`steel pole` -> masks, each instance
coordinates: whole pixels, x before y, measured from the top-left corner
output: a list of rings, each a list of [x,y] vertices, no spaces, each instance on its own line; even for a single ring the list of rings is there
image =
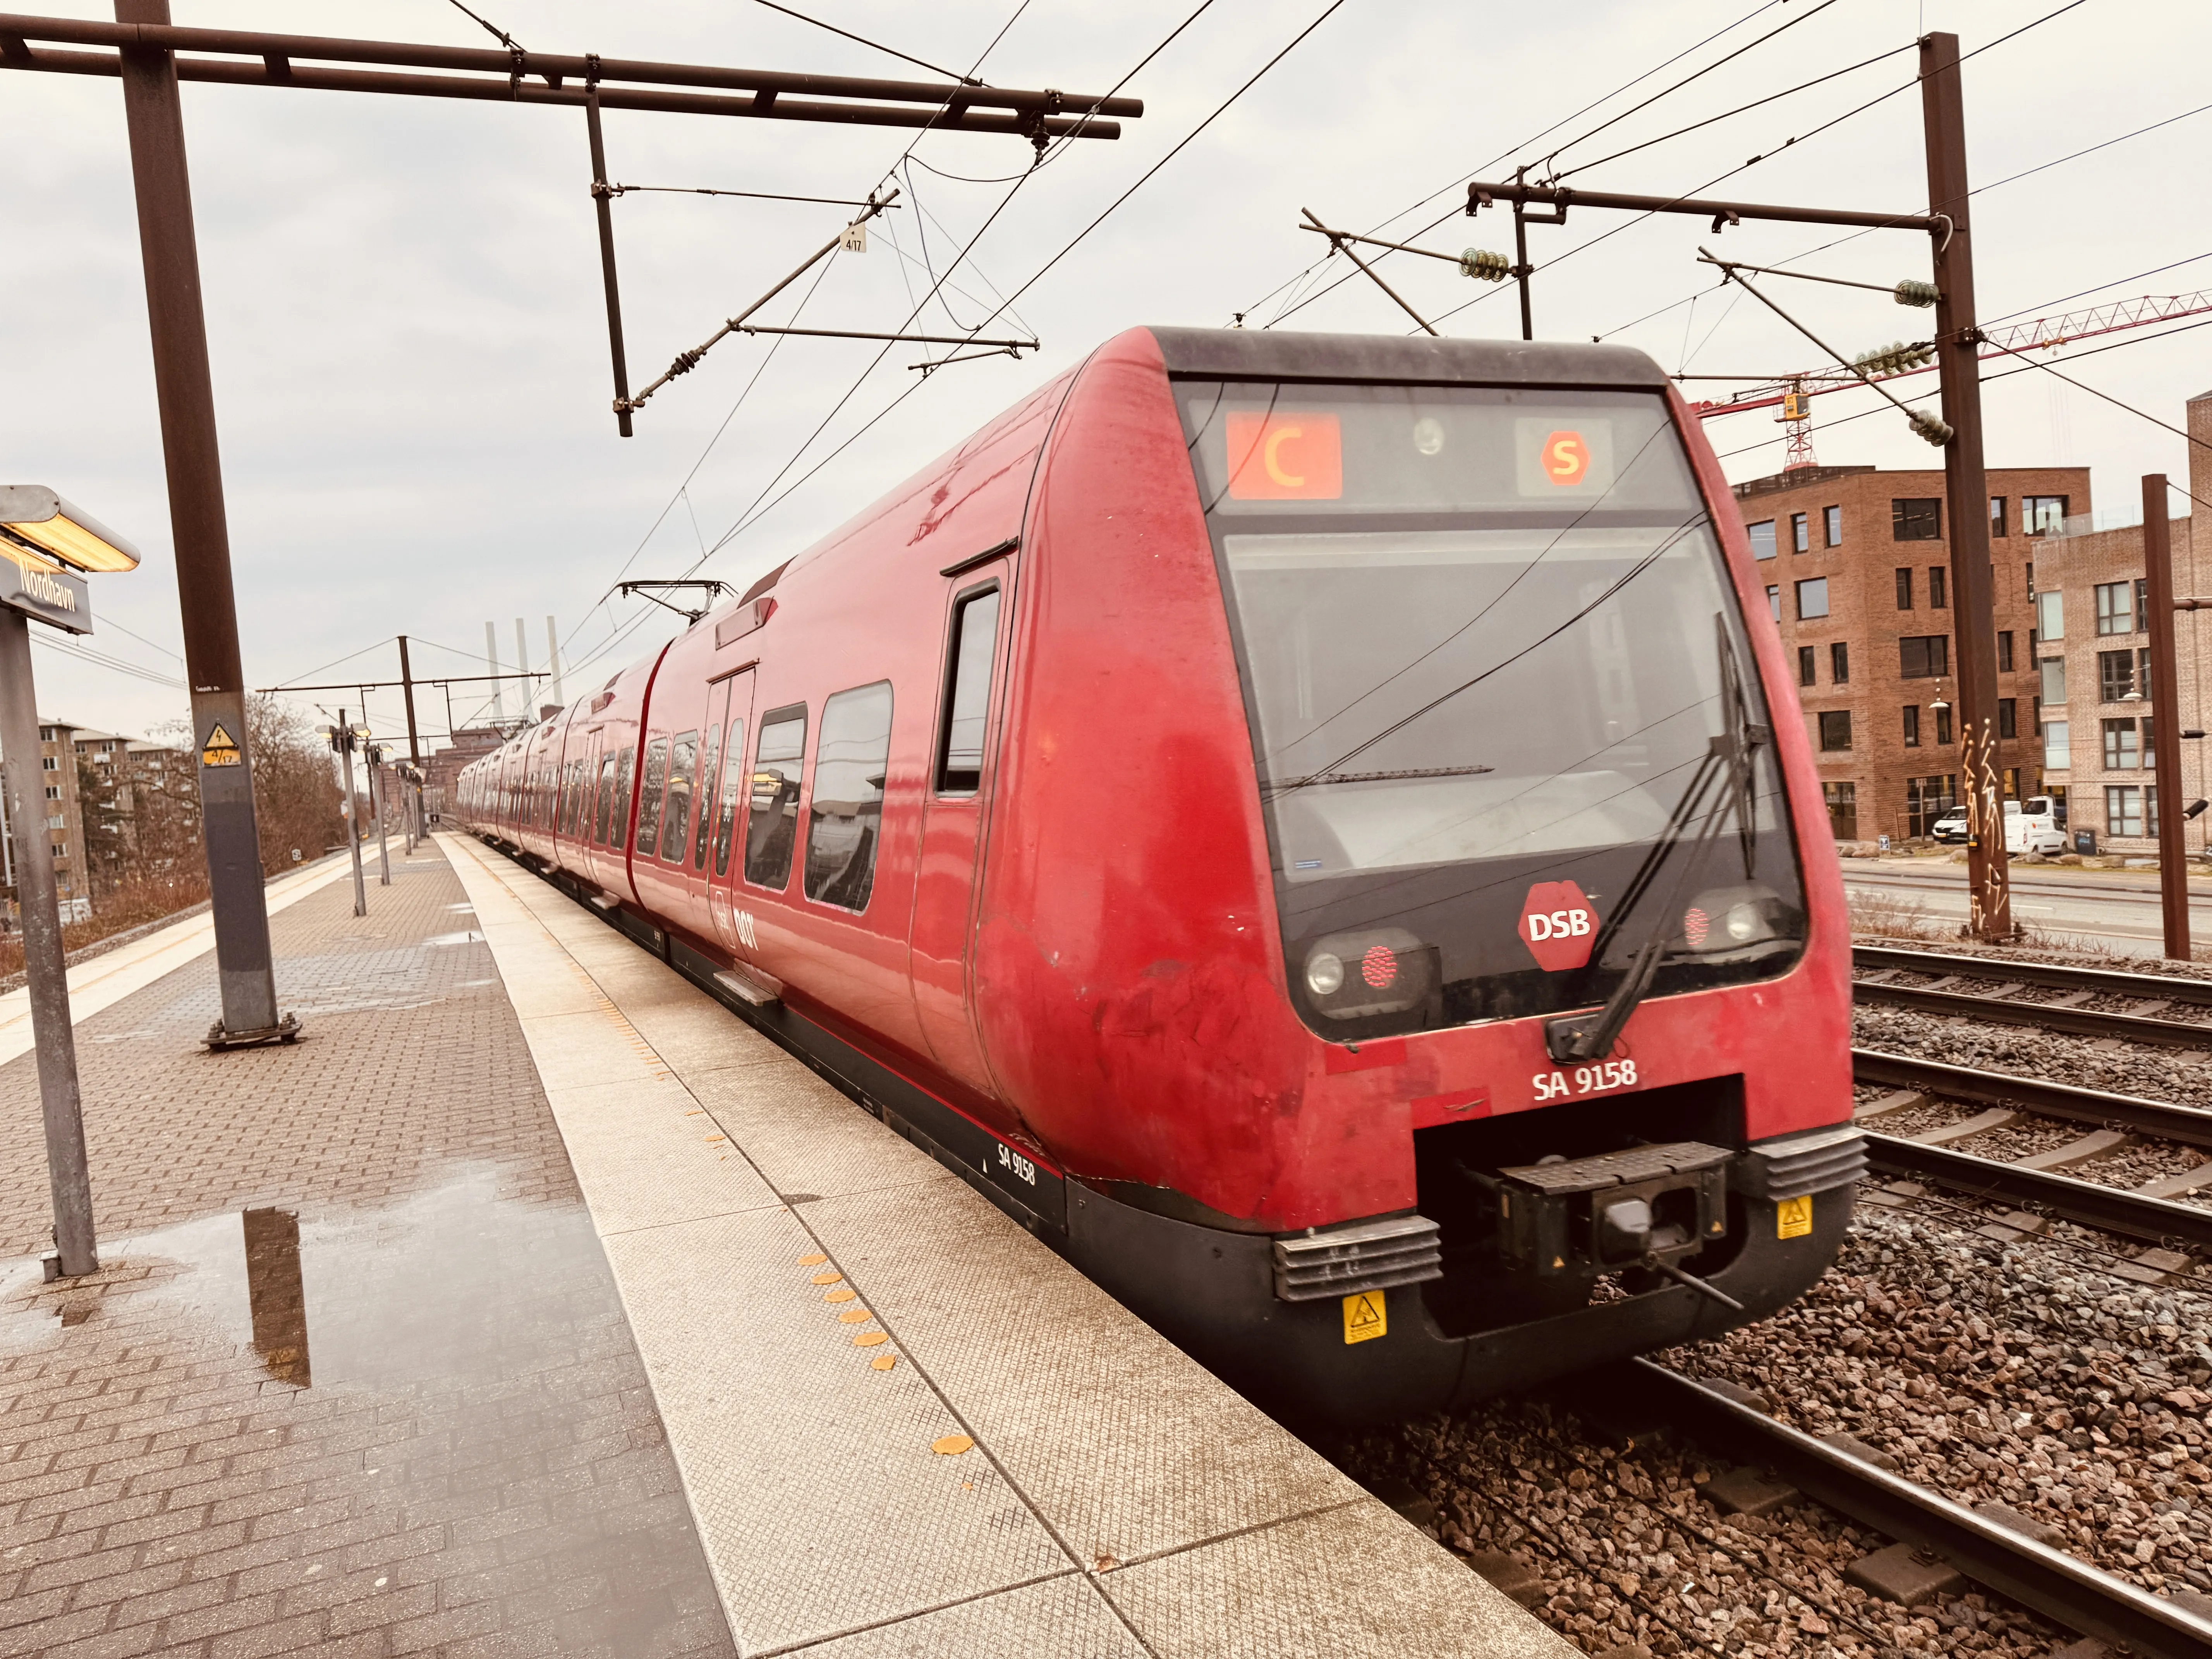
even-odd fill
[[[279,1022],[248,750],[246,700],[181,109],[173,54],[134,46],[122,50],[122,80],[138,216],[196,749],[204,758],[198,770],[222,1010],[212,1040],[278,1032]],[[168,0],[116,0],[118,22],[167,24]]]
[[[367,763],[373,824],[379,845],[380,885],[388,887],[391,884],[386,828],[381,811],[381,769],[376,750],[372,746]]]
[[[346,709],[340,708],[336,744],[341,755],[346,806],[345,818],[349,839],[355,896],[354,914],[357,918],[366,916],[365,885],[358,819],[358,801],[355,787],[352,735],[346,721]]]
[[[27,617],[10,607],[0,606],[0,757],[3,757],[8,816],[15,830],[15,880],[58,1255],[48,1276],[74,1278],[98,1271],[92,1200],[51,837],[47,829],[40,728]]]
[[[1935,230],[1934,278],[1939,291],[1936,333],[1944,420],[1954,434],[1944,447],[1959,711],[1979,830],[1969,843],[1970,927],[1976,938],[1999,941],[2013,936],[1996,720],[1998,697],[1991,564],[1968,204],[1968,181],[1957,35],[1937,33],[1921,39],[1919,58],[1931,218],[1948,218],[1949,227]]]
[[[627,438],[633,434],[611,217],[611,190],[606,176],[599,93],[595,77],[586,91],[586,106],[592,174],[592,194],[594,198],[603,270],[603,278],[619,435]]]
[[[410,763],[418,767],[422,763],[413,693],[414,682],[410,669],[408,636],[399,635],[398,640],[401,672],[401,681],[407,726]]]
[[[2184,812],[2186,793],[2181,774],[2180,705],[2178,687],[2177,642],[2166,475],[2154,474],[2142,477],[2143,530],[2151,643],[2149,697],[2153,725],[2152,762],[2155,780],[2164,955],[2186,962],[2191,955]]]

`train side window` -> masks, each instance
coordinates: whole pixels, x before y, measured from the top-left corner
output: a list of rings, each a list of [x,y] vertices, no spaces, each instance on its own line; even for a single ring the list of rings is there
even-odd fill
[[[634,746],[626,745],[620,750],[616,761],[616,786],[613,810],[610,819],[609,844],[612,850],[623,850],[628,839],[635,753]]]
[[[751,782],[744,862],[744,878],[756,884],[779,890],[787,886],[796,842],[799,800],[803,781],[807,715],[805,705],[796,705],[763,715]]]
[[[886,681],[837,693],[826,701],[817,756],[813,794],[810,805],[805,890],[808,898],[855,911],[866,910],[872,892],[890,743],[893,703],[891,685]]]
[[[720,757],[721,727],[719,722],[709,728],[701,754],[702,769],[697,793],[698,824],[694,838],[693,866],[696,872],[706,870],[710,828],[715,809],[716,790]]]
[[[940,732],[935,788],[942,795],[973,795],[980,787],[1000,599],[1000,589],[996,586],[962,599],[956,607],[949,652],[949,677],[943,728]]]
[[[646,748],[643,775],[641,783],[635,850],[639,856],[651,858],[658,852],[665,789],[667,781],[669,740],[665,735],[651,738]]]
[[[607,844],[616,781],[617,758],[614,752],[609,750],[600,761],[592,842],[603,847]]]
[[[720,803],[714,831],[713,873],[718,878],[727,875],[734,828],[744,793],[744,721],[741,719],[731,721],[720,791]]]
[[[660,855],[669,862],[682,864],[688,851],[690,816],[699,750],[699,732],[695,729],[679,733],[673,740],[667,787]]]

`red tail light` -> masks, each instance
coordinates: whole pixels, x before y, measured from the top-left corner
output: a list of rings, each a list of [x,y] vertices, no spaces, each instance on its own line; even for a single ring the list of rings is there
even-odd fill
[[[1398,977],[1397,955],[1388,947],[1378,944],[1370,948],[1361,957],[1361,976],[1370,987],[1379,990],[1388,987]]]

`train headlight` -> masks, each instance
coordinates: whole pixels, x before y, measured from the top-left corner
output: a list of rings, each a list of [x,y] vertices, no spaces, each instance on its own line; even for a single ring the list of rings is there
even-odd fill
[[[1401,1012],[1419,1007],[1436,988],[1438,980],[1435,951],[1410,932],[1397,928],[1370,928],[1326,936],[1314,942],[1305,952],[1303,981],[1310,1006],[1325,1018],[1343,1019]]]
[[[1741,884],[1707,890],[1697,894],[1680,918],[1680,943],[1690,955],[1723,958],[1760,954],[1785,938],[1789,922],[1780,895],[1762,884]]]

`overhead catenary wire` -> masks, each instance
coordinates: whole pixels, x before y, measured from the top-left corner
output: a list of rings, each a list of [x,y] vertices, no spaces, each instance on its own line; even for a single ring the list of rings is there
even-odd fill
[[[971,75],[960,75],[879,42],[851,32],[780,3],[775,0],[755,0],[765,8],[902,61],[970,87],[984,84]]]
[[[1267,73],[1341,7],[1345,0],[1333,0],[1324,9],[1070,240],[970,332],[976,332],[1014,306],[1019,299]],[[774,498],[769,495],[872,371],[883,356],[880,352],[744,514],[716,540],[707,556],[710,557],[779,504],[916,392],[927,378],[909,384],[885,406]],[[1213,3],[1202,0],[1200,5],[1115,86],[1115,92],[1162,51]],[[992,222],[988,219],[967,244],[971,249]],[[991,216],[994,219],[1015,193],[1012,190]],[[611,640],[596,650],[591,661],[616,643]],[[691,565],[686,574],[707,562],[703,557]]]
[[[1567,125],[1766,12],[1785,0],[1765,0],[1735,20],[1491,158],[1474,171],[1458,175],[1452,182],[1369,227],[1370,234],[1421,210],[1439,198],[1458,191],[1468,180],[1519,153]],[[1293,288],[1327,267],[1326,257],[1310,264],[1250,304],[1238,316],[1252,315],[1286,289]],[[1449,219],[1460,210],[1455,204],[1443,216],[1410,234],[1418,236]],[[1352,278],[1348,272],[1329,286],[1332,289]],[[1285,313],[1280,312],[1264,327],[1271,327]]]

